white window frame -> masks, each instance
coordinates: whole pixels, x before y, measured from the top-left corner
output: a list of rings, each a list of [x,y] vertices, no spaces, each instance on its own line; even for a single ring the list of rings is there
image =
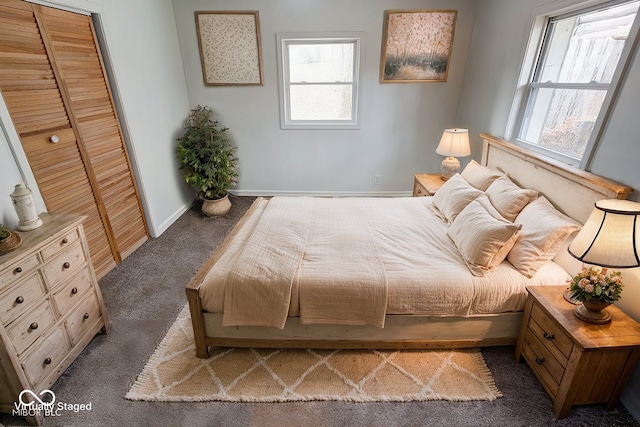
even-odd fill
[[[596,0],[586,1],[566,0],[558,2],[561,7],[557,4],[545,5],[534,10],[533,25],[527,45],[505,133],[505,138],[543,155],[586,170],[590,169],[593,158],[611,113],[614,107],[616,98],[633,59],[632,54],[639,44],[640,40],[640,12],[636,15],[609,86],[591,135],[581,160],[527,142],[518,138],[519,133],[528,107],[527,102],[537,63],[542,52],[542,44],[549,21],[553,17],[559,17],[570,14],[582,13],[601,8],[606,5],[619,5],[632,0],[620,0],[610,1]],[[543,87],[545,83],[534,83],[538,87]],[[547,10],[550,6],[557,7],[553,10]]]
[[[280,129],[360,129],[361,70],[364,59],[365,32],[332,32],[330,33],[276,33],[277,45],[278,68],[280,87],[279,93],[280,105]],[[290,89],[292,84],[289,79],[288,54],[288,46],[292,44],[304,44],[325,43],[354,43],[354,57],[353,82],[340,84],[352,85],[352,109],[351,120],[291,120]],[[312,83],[313,84],[335,84],[338,82]]]

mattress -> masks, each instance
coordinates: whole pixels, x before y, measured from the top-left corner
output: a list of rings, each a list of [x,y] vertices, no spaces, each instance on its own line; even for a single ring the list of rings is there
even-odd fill
[[[357,213],[371,231],[372,241],[383,272],[386,287],[384,315],[470,316],[502,313],[522,310],[527,296],[526,285],[563,285],[570,277],[563,268],[551,261],[545,265],[531,278],[525,277],[506,261],[481,277],[472,275],[455,245],[447,235],[448,224],[442,221],[431,208],[432,197],[378,198],[301,198],[274,198],[270,200],[287,199],[286,203],[313,203],[314,212],[327,212],[327,218],[317,222],[324,228],[313,231],[304,244],[304,258],[297,263],[286,312],[287,316],[300,316],[304,311],[304,303],[301,309],[301,290],[306,285],[298,278],[309,276],[305,269],[330,270],[334,277],[340,269],[331,266],[313,267],[314,253],[326,253],[327,235],[335,235],[330,222],[334,221],[337,230],[345,230],[344,216],[339,215],[344,209]],[[255,208],[204,278],[199,290],[204,311],[224,314],[231,266],[237,264],[249,241],[253,238],[270,212],[270,201],[265,199],[259,199]],[[342,279],[349,280],[349,274],[343,274]],[[351,212],[347,217],[354,224]]]

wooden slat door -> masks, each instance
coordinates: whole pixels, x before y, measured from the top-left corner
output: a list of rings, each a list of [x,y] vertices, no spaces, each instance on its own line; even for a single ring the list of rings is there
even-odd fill
[[[38,6],[15,0],[0,0],[0,89],[48,210],[52,212],[84,214],[88,217],[84,224],[96,276],[101,277],[148,238],[146,225],[107,84],[89,17]],[[74,58],[80,51],[88,59]],[[58,137],[57,144],[50,141],[53,134]]]

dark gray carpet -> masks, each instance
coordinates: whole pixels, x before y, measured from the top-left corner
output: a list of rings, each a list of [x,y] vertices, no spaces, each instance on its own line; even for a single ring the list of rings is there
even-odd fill
[[[173,403],[128,401],[123,397],[186,302],[184,289],[190,278],[212,253],[254,200],[246,197],[232,197],[233,208],[225,217],[207,218],[199,213],[198,206],[186,213],[159,238],[148,242],[100,281],[112,328],[110,335],[98,335],[53,387],[58,401],[68,403],[91,403],[92,410],[76,413],[67,411],[45,420],[45,426],[304,426],[545,426],[640,426],[620,403],[613,412],[605,412],[600,404],[574,408],[568,418],[558,421],[553,418],[551,401],[526,364],[516,364],[513,359],[513,346],[485,348],[482,352],[498,386],[505,396],[493,402],[462,402],[362,403],[320,402],[259,404],[243,403]],[[24,420],[1,414],[0,425],[25,425]]]

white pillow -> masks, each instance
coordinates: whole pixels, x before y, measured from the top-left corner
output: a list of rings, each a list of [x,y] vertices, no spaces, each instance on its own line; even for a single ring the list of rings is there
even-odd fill
[[[503,175],[498,170],[481,165],[474,160],[471,160],[463,170],[461,176],[472,186],[482,191],[485,191],[493,181]]]
[[[522,209],[514,223],[522,225],[520,235],[507,257],[508,261],[525,276],[533,277],[544,264],[553,258],[569,235],[580,229],[582,226],[557,210],[544,196],[540,196]]]
[[[503,217],[509,221],[513,222],[523,208],[534,199],[538,196],[538,192],[533,190],[523,189],[518,186],[506,177],[501,177],[497,179],[487,188],[486,193],[493,205]]]
[[[452,223],[456,216],[473,200],[483,193],[479,190],[469,185],[465,179],[459,174],[456,174],[446,181],[433,197],[431,206],[439,217],[448,223]]]
[[[447,233],[455,244],[472,274],[476,276],[482,276],[502,262],[518,237],[520,226],[499,217],[495,211],[490,213],[491,208],[488,200],[484,195],[471,202],[463,209],[452,224]],[[489,210],[484,207],[489,205]]]

